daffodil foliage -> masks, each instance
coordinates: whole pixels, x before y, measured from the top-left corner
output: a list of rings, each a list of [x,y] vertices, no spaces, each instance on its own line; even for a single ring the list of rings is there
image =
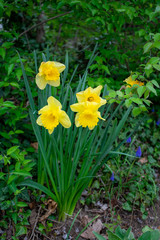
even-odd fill
[[[35,106],[22,61],[21,62],[22,69],[26,88],[30,104],[30,116],[35,135],[37,139],[39,148],[38,153],[38,166],[37,181],[26,180],[20,185],[26,185],[38,189],[46,194],[54,200],[58,206],[59,220],[64,220],[68,215],[72,215],[77,202],[80,198],[83,191],[88,185],[91,179],[95,177],[97,172],[112,154],[117,154],[118,149],[123,142],[116,146],[115,150],[114,143],[125,123],[131,111],[132,105],[127,109],[120,120],[117,120],[117,115],[119,118],[119,110],[124,106],[124,100],[115,105],[107,102],[106,97],[108,94],[107,86],[98,86],[95,88],[88,87],[86,83],[87,73],[89,67],[94,60],[95,48],[83,75],[79,79],[76,89],[73,91],[71,85],[73,79],[77,78],[76,71],[77,67],[72,75],[71,79],[67,79],[68,67],[68,54],[64,64],[52,62],[43,55],[43,63],[39,63],[40,68],[38,68],[36,53],[34,52],[35,63],[37,75],[36,80],[38,95],[38,106]],[[56,87],[60,84],[62,86],[58,92]]]

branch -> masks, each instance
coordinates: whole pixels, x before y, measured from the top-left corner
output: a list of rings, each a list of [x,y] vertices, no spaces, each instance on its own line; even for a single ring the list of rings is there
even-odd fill
[[[73,11],[71,11],[61,14],[58,15],[50,18],[46,20],[44,20],[44,21],[34,25],[20,34],[17,39],[13,40],[13,43],[15,41],[23,35],[25,34],[34,28],[35,28],[49,21],[63,16],[68,14],[72,12]]]

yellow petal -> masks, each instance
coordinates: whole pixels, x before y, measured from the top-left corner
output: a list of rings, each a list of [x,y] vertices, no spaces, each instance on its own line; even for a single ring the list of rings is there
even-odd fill
[[[64,71],[65,67],[65,65],[61,63],[57,62],[53,62],[55,63],[55,66],[58,70],[60,74],[62,71]]]
[[[100,104],[102,105],[106,104],[106,100],[101,98],[100,99]]]
[[[84,91],[82,91],[76,94],[76,95],[78,102],[82,102],[86,100],[85,99]]]
[[[91,127],[87,127],[90,129],[88,130],[93,130],[95,126]]]
[[[101,114],[98,110],[98,118],[100,118],[100,119],[105,121],[105,119],[101,117]]]
[[[54,130],[54,128],[52,129],[48,129],[49,134],[52,134]]]
[[[92,93],[93,92],[95,93],[99,96],[102,89],[102,86],[100,85],[94,89],[92,89]]]
[[[39,110],[38,113],[38,114],[42,114],[44,112],[49,110],[50,109],[49,106],[45,106]]]
[[[71,110],[74,112],[80,112],[84,110],[84,106],[85,104],[83,101],[82,103],[78,103],[71,105],[70,106]]]
[[[75,123],[76,127],[80,127],[81,126],[78,120],[79,116],[79,113],[77,113],[75,117]]]
[[[48,84],[52,86],[57,87],[60,85],[60,77],[59,79],[55,81],[53,80],[47,81]]]
[[[36,121],[36,122],[39,126],[43,126],[43,124],[41,120],[41,116],[39,116]]]
[[[53,107],[57,106],[55,107],[60,107],[61,110],[62,106],[60,102],[55,98],[52,96],[50,96],[47,100],[49,106]]]
[[[36,83],[38,87],[42,90],[45,88],[47,83],[43,75],[41,77],[38,73],[36,76]]]
[[[60,114],[59,118],[59,122],[61,123],[63,127],[68,128],[71,126],[71,122],[68,116],[65,111],[61,111]]]

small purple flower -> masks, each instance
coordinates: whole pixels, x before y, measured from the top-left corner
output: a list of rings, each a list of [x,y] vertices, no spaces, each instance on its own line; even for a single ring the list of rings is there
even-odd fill
[[[126,141],[127,143],[131,143],[131,137],[129,137]]]
[[[151,111],[154,112],[155,112],[155,109],[153,107]]]
[[[157,120],[156,124],[158,127],[160,124],[160,119],[158,119],[158,122]]]
[[[137,151],[136,152],[136,157],[141,157],[142,153],[141,151],[141,147],[139,146]]]
[[[114,181],[114,173],[112,171],[112,174],[110,178],[111,181]]]

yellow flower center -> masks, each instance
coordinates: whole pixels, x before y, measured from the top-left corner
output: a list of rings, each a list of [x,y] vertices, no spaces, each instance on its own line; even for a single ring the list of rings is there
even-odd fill
[[[100,98],[97,94],[93,93],[91,94],[86,94],[86,101],[92,102],[96,102],[99,103],[100,102]]]
[[[97,112],[93,112],[86,110],[84,112],[80,113],[79,118],[78,120],[81,126],[83,127],[87,127],[87,126],[91,128],[97,125],[98,121],[99,121],[98,117]]]
[[[90,96],[92,97],[88,97],[87,101],[92,102],[94,101],[94,97]]]
[[[43,113],[42,112],[41,118],[41,122],[42,120],[43,125],[46,129],[51,130],[56,127],[59,123],[57,114],[54,112],[52,112],[51,110]]]
[[[48,81],[57,81],[59,79],[60,75],[60,74],[57,68],[55,67],[53,62],[51,63],[48,62],[41,64],[39,71],[40,75],[44,75],[45,76],[45,80]]]

